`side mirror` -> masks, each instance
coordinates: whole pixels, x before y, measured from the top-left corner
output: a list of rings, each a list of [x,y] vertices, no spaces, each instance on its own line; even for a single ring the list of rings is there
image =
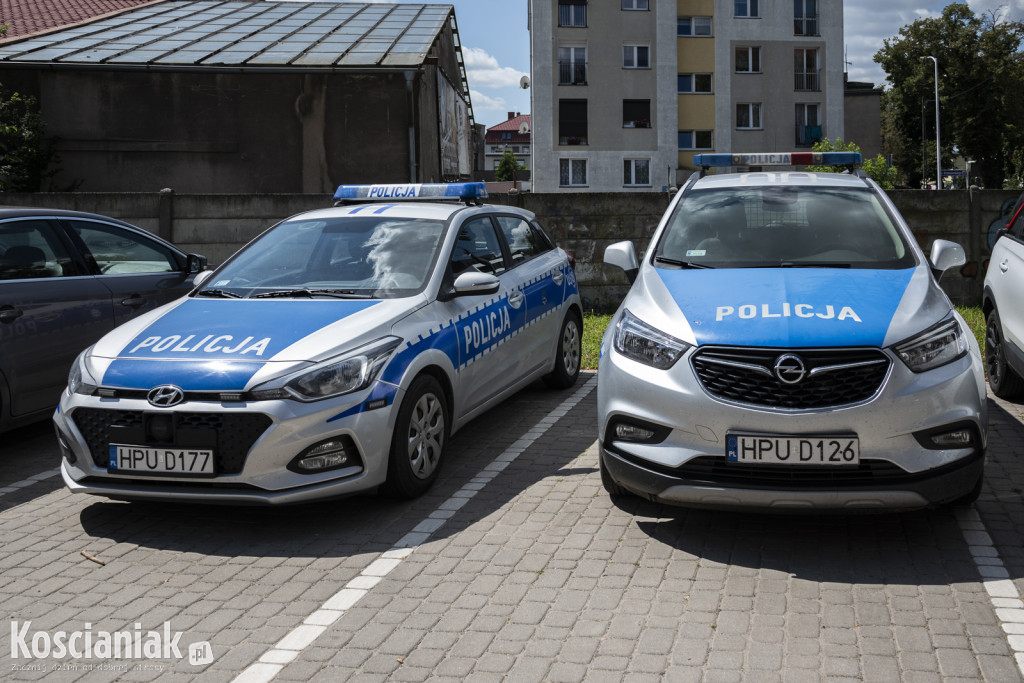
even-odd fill
[[[500,286],[500,281],[495,275],[473,271],[460,274],[455,280],[453,288],[455,296],[493,294],[497,292]]]
[[[960,245],[947,240],[940,239],[936,239],[932,245],[930,257],[931,269],[938,275],[951,268],[962,266],[966,263],[966,258],[964,250]]]
[[[203,284],[212,275],[213,271],[211,270],[203,270],[196,275],[193,279],[192,283],[195,288]]]
[[[194,254],[187,254],[186,269],[187,273],[199,273],[206,270],[208,262],[205,256]]]
[[[631,285],[635,281],[639,270],[639,266],[635,250],[631,241],[624,241],[609,245],[605,250],[604,255],[604,263],[622,269]]]

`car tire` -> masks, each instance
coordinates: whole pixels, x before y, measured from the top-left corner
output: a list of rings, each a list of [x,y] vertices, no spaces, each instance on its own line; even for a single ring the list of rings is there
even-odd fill
[[[606,467],[603,457],[599,455],[599,466],[601,481],[606,492],[613,498],[617,498],[629,495],[629,491],[620,485],[615,481]]]
[[[581,368],[582,350],[582,324],[579,316],[574,310],[570,310],[563,320],[559,335],[555,358],[554,369],[544,377],[545,383],[550,387],[560,389],[571,387],[576,383]]]
[[[1008,364],[1000,320],[997,309],[993,309],[989,314],[986,323],[985,346],[985,364],[988,381],[993,393],[1000,398],[1009,399],[1019,396],[1024,390],[1024,382],[1021,378]]]
[[[440,470],[449,432],[449,417],[446,395],[439,381],[430,375],[422,375],[413,381],[403,400],[398,413],[389,456],[387,479],[381,490],[385,494],[393,497],[407,499],[414,498],[426,492],[432,485]]]

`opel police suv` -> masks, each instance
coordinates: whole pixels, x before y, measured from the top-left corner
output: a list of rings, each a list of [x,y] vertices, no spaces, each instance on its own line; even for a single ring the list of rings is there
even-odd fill
[[[334,207],[293,216],[267,231],[198,283],[190,295],[139,317],[109,333],[77,358],[54,419],[63,455],[61,471],[69,490],[117,498],[278,504],[306,501],[380,488],[401,498],[422,494],[437,477],[451,434],[522,387],[542,378],[555,387],[570,387],[578,377],[581,355],[581,306],[572,262],[526,210],[481,204],[486,192],[482,183],[354,186],[339,186]]]
[[[859,153],[697,155],[696,166],[762,166],[761,172],[694,174],[673,198],[641,262],[629,242],[609,246],[604,261],[622,268],[634,282],[604,335],[598,375],[598,411],[601,478],[611,495],[633,493],[656,501],[695,507],[837,510],[911,508],[974,501],[981,489],[986,446],[986,396],[981,355],[975,339],[936,281],[944,271],[965,262],[961,247],[936,239],[926,260],[907,225],[883,191],[862,173],[817,173],[775,170],[771,166],[857,164]]]

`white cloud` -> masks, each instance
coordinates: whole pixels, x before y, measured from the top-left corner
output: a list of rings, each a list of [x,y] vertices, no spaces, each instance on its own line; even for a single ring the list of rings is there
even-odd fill
[[[474,111],[476,118],[480,118],[479,111],[490,110],[506,111],[507,107],[507,103],[505,99],[501,97],[490,97],[476,90],[470,89],[470,95]]]
[[[467,78],[471,86],[479,88],[519,87],[520,80],[526,73],[510,67],[501,67],[497,60],[483,49],[463,46],[462,51],[467,73]]]

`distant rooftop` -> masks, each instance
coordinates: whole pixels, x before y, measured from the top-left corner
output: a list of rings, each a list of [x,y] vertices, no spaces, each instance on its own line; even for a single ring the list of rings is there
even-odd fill
[[[148,68],[219,67],[238,68],[285,67],[312,70],[339,68],[419,67],[454,10],[453,5],[314,2],[309,3],[237,0],[169,0],[147,4],[121,0],[0,0],[4,12],[9,5],[40,7],[51,4],[63,7],[98,5],[136,8],[42,35],[0,42],[0,63],[45,64],[66,66],[103,65],[115,67],[144,66]],[[461,50],[453,19],[457,50]]]
[[[75,24],[109,14],[157,2],[163,0],[0,0],[0,23],[8,26],[6,40],[14,39],[64,26]]]

